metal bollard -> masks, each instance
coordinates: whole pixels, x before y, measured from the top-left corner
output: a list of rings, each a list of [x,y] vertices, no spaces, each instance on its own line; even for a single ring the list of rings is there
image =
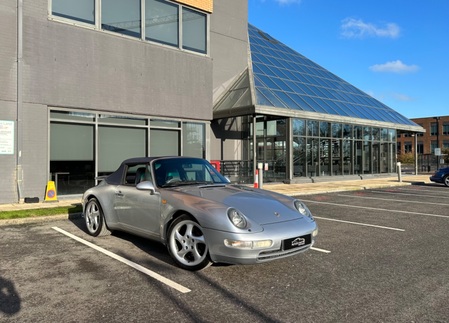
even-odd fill
[[[397,162],[398,177],[398,181],[401,182],[402,182],[402,177],[401,166],[401,162]]]
[[[263,187],[263,168],[260,168],[258,173],[258,177],[259,187],[261,190]]]

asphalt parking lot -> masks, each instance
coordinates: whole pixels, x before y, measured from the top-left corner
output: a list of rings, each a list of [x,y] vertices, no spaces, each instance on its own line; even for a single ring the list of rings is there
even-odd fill
[[[320,232],[314,249],[299,255],[263,264],[247,266],[214,265],[200,272],[187,272],[176,267],[162,246],[147,240],[120,233],[101,238],[93,238],[85,233],[82,219],[62,220],[0,227],[0,322],[123,322],[319,322],[449,322],[449,236],[449,188],[434,183],[387,188],[308,195],[301,196],[316,218]]]

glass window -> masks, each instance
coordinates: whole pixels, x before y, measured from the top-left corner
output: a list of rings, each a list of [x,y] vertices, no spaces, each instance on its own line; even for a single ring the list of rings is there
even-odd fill
[[[305,134],[305,121],[300,119],[293,119],[293,127],[292,125],[293,131],[293,135],[296,136],[304,136]]]
[[[397,133],[395,129],[389,129],[389,137],[388,141],[394,142],[395,140],[396,142],[397,137],[396,133],[397,135]]]
[[[119,0],[102,0],[102,7],[101,11],[102,15],[102,29],[111,31],[126,35],[140,38],[141,32],[141,19],[140,0],[129,0],[125,1]]]
[[[176,156],[180,155],[180,130],[170,130],[154,129],[150,129],[150,144],[151,150],[150,152],[151,156]]]
[[[379,141],[380,139],[380,130],[379,128],[373,127],[372,130],[372,134],[373,140]]]
[[[443,122],[443,135],[449,135],[449,122],[445,122],[444,124]]]
[[[146,39],[174,46],[179,46],[179,40],[178,33],[179,27],[179,14],[178,10],[179,6],[165,1],[155,0],[146,0],[145,7],[145,27]]]
[[[354,138],[357,139],[362,139],[363,137],[362,138],[362,133],[363,129],[362,126],[354,126]]]
[[[404,149],[405,153],[411,153],[412,151],[412,142],[408,141],[404,142]]]
[[[317,121],[308,120],[307,123],[307,135],[310,136],[316,136],[316,138],[319,134],[319,122]]]
[[[76,121],[82,121],[91,122],[95,120],[95,115],[90,113],[75,112],[63,111],[50,111],[50,116],[52,119]]]
[[[343,127],[343,137],[349,139],[353,137],[352,130],[352,125],[346,124],[344,124]]]
[[[67,124],[61,123],[54,123],[52,122],[50,126],[50,161],[78,161],[85,160],[94,161],[94,127],[91,125]]]
[[[177,121],[164,120],[152,119],[150,123],[150,126],[153,127],[163,127],[174,128],[178,128],[180,127],[180,123]]]
[[[133,125],[147,125],[147,119],[136,118],[123,116],[109,115],[101,114],[99,117],[99,122],[102,123],[114,124]]]
[[[134,157],[143,157],[147,155],[147,130],[145,129],[131,128],[100,126],[98,130],[98,172],[101,173],[115,171],[123,160]]]
[[[52,0],[52,15],[57,16],[90,24],[95,24],[95,0],[79,0],[75,1],[71,0]]]
[[[183,123],[183,155],[186,156],[204,158],[205,156],[205,128],[204,124],[194,123]]]
[[[337,123],[333,123],[332,126],[332,137],[337,138],[341,138],[342,136],[342,124]]]
[[[438,131],[437,123],[431,123],[430,135],[433,136],[437,135]]]
[[[364,127],[363,130],[363,139],[366,140],[372,140],[371,127]]]
[[[381,131],[381,141],[389,141],[389,135],[388,137],[389,132],[388,129],[382,128]]]
[[[183,38],[182,42],[183,44],[183,48],[186,49],[202,53],[206,53],[206,29],[207,27],[206,20],[207,22],[206,15],[199,12],[194,11],[187,8],[183,7],[182,14],[182,26]]]
[[[435,149],[440,147],[438,147],[438,144],[436,140],[432,140],[431,143],[431,153],[433,154],[435,153]]]
[[[320,137],[330,137],[330,123],[328,122],[320,122]]]

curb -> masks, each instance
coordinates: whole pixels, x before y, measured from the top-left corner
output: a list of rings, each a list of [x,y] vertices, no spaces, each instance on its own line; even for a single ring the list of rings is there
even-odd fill
[[[32,217],[26,218],[8,219],[0,220],[0,227],[5,226],[20,225],[24,224],[39,223],[43,223],[52,221],[57,220],[74,220],[82,217],[82,213],[75,213],[71,214],[65,214],[46,216]]]

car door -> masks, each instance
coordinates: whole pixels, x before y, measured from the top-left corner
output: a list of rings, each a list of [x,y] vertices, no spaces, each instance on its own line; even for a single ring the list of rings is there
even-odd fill
[[[116,187],[115,192],[115,201],[114,206],[121,226],[127,231],[152,238],[159,239],[160,235],[160,222],[161,200],[159,193],[152,193],[147,190],[139,190],[136,186],[141,180],[145,180],[145,178],[135,180],[135,181],[128,180],[138,174],[137,170],[142,168],[141,164],[129,168],[126,178],[128,179],[125,183]],[[146,179],[151,179],[147,174]]]

